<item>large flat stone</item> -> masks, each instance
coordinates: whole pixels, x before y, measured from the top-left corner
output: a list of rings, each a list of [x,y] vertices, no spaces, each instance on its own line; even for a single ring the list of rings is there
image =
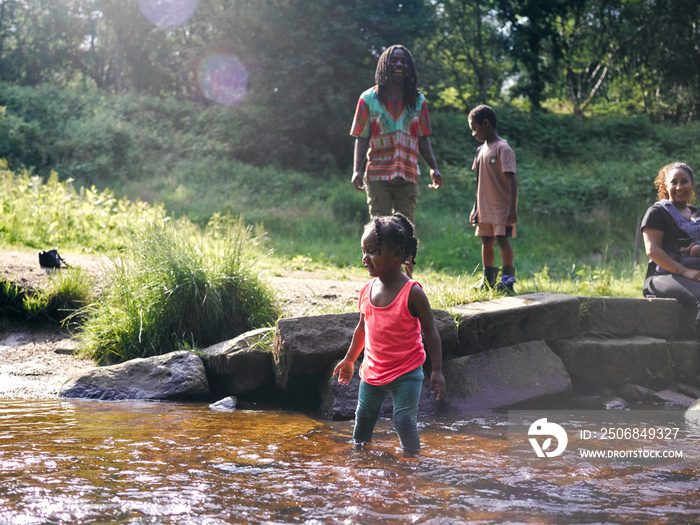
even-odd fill
[[[81,398],[106,400],[195,400],[207,398],[210,393],[205,370],[202,360],[194,354],[186,351],[179,351],[153,357],[131,360],[121,364],[96,368],[68,380],[61,389],[60,397],[71,398]]]
[[[678,332],[679,324],[680,304],[674,299],[661,299],[614,297],[583,297],[579,299],[581,304],[581,332],[596,332],[619,336],[633,335],[666,338]]]
[[[273,369],[277,385],[284,390],[294,390],[317,389],[321,377],[335,361],[343,358],[349,347],[353,332],[360,318],[359,312],[346,314],[313,316],[282,319],[278,320],[273,349]]]
[[[550,345],[554,351],[561,359],[572,378],[574,385],[584,387],[615,386],[632,383],[644,386],[673,381],[673,364],[666,340],[640,336],[621,339],[614,338],[592,337],[552,341]]]
[[[275,332],[275,328],[264,328],[247,332],[231,340],[222,342],[205,349],[202,357],[212,391],[221,396],[233,396],[251,392],[266,385],[274,385],[274,376],[272,372],[272,364],[271,343]]]
[[[566,295],[545,292],[497,299],[496,300],[459,305],[448,309],[451,314],[458,316],[458,328],[460,344],[459,355],[464,356],[488,350],[530,341],[550,340],[573,337],[579,333],[580,325],[579,302],[577,298]]]
[[[568,393],[571,388],[571,380],[561,361],[543,341],[529,342],[492,350],[448,361],[443,365],[447,389],[445,404],[450,413],[464,413],[510,407],[526,402]]]

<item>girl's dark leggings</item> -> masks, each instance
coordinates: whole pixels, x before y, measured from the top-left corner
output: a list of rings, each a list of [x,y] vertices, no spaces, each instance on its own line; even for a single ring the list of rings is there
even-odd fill
[[[643,292],[644,296],[651,295],[658,297],[677,299],[682,305],[694,308],[696,312],[695,323],[695,330],[699,340],[700,338],[700,283],[691,280],[685,277],[674,274],[666,275],[654,275],[646,279],[644,283]]]

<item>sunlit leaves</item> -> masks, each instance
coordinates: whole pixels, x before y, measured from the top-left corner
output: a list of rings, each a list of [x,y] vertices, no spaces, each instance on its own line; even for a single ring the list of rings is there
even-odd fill
[[[110,190],[99,191],[93,187],[76,190],[71,180],[60,182],[55,171],[46,181],[25,171],[14,173],[6,168],[3,160],[0,164],[0,243],[20,245],[43,249],[50,247],[81,247],[87,251],[102,251],[122,247],[128,235],[135,229],[149,223],[158,223],[166,219],[165,210],[160,206],[142,202],[116,198]]]

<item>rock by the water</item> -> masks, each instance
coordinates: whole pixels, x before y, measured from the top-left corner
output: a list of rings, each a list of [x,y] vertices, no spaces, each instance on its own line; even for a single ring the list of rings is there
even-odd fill
[[[557,395],[567,395],[571,388],[571,380],[561,361],[542,340],[525,343],[492,350],[448,361],[444,365],[444,371],[447,387],[447,393],[445,401],[449,411],[456,413],[464,413],[508,407],[521,403],[551,397]]]
[[[664,338],[669,337],[678,330],[680,306],[674,299],[659,299],[616,297],[599,297],[580,297],[581,307],[581,332],[596,332],[616,336],[627,336],[631,335]]]
[[[578,408],[590,410],[623,410],[627,409],[627,405],[624,399],[616,396],[590,395],[585,396],[577,396],[569,400],[571,405]]]
[[[59,396],[65,398],[80,398],[104,400],[194,400],[203,399],[209,396],[210,392],[203,361],[193,353],[185,351],[179,351],[154,357],[132,360],[121,364],[96,368],[68,380],[62,387]]]
[[[277,385],[284,390],[298,391],[308,389],[310,385],[317,388],[321,377],[333,363],[344,356],[352,339],[352,335],[360,317],[359,313],[313,316],[278,320],[274,343],[273,358],[273,368]]]
[[[436,327],[439,333],[441,341],[443,360],[455,355],[461,355],[460,345],[457,325],[455,320],[449,312],[442,310],[433,310]],[[426,353],[429,360],[429,355],[426,349]]]
[[[695,403],[695,399],[669,389],[653,393],[652,402],[655,403],[661,404],[668,408],[681,409],[687,409]]]
[[[321,385],[321,401],[319,410],[322,416],[331,420],[348,420],[353,418],[357,404],[359,387],[360,383],[359,370],[360,362],[356,362],[354,372],[351,382],[346,385],[338,382],[338,377],[332,374],[335,366],[339,361],[335,361],[329,369],[325,379]]]
[[[695,425],[700,426],[700,399],[699,399],[685,411],[684,416],[685,421],[691,424]]]
[[[274,336],[275,328],[263,328],[245,333],[232,340],[222,342],[205,349],[202,359],[206,368],[211,390],[220,395],[238,395],[248,393],[265,386],[274,384],[274,376],[272,370],[271,344]],[[269,340],[269,344],[262,344]]]
[[[216,411],[220,411],[224,412],[235,411],[237,407],[238,403],[238,399],[234,396],[229,396],[209,405],[209,409]]]
[[[700,341],[695,340],[687,340],[679,341],[669,340],[667,344],[672,357],[675,375],[678,380],[688,382],[692,382],[694,377],[700,372]]]
[[[681,383],[676,385],[675,390],[680,393],[694,399],[700,399],[700,387],[692,385],[684,384]]]
[[[654,391],[648,388],[639,385],[629,384],[629,383],[621,386],[617,391],[618,395],[628,402],[639,404],[652,402]]]
[[[619,386],[629,382],[646,386],[656,382],[669,382],[673,380],[673,363],[665,340],[641,336],[621,339],[606,337],[589,337],[583,338],[558,340],[549,343],[553,350],[561,359],[564,365],[569,372],[574,385],[588,388],[600,386]]]

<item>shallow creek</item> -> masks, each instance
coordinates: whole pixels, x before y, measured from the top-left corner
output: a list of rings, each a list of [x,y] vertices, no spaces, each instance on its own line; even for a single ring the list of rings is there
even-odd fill
[[[194,523],[199,524],[254,523],[700,523],[700,431],[683,423],[672,447],[684,450],[684,458],[653,462],[585,460],[567,453],[543,463],[516,464],[509,448],[509,426],[513,426],[507,414],[490,413],[461,417],[438,417],[420,422],[423,453],[417,460],[402,460],[391,422],[383,419],[377,426],[373,451],[353,451],[350,445],[352,422],[329,422],[303,413],[272,410],[211,411],[206,404],[164,403],[118,403],[53,400],[0,400],[0,523],[22,524],[71,523]],[[650,446],[648,440],[631,438],[624,447]],[[572,451],[582,444],[574,436],[568,442]]]

